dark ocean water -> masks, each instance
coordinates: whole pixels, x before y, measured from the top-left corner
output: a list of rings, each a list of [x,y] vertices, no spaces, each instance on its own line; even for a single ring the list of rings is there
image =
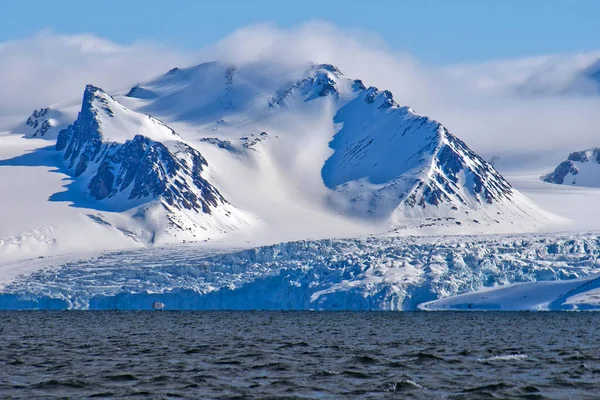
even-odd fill
[[[600,313],[528,313],[256,312],[65,312],[0,312],[0,398],[120,398],[375,398],[460,399],[511,398],[600,399]]]

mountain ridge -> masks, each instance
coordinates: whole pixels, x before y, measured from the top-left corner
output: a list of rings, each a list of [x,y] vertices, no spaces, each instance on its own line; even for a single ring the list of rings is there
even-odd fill
[[[86,86],[78,115],[69,126],[59,132],[56,143],[60,164],[53,163],[70,179],[66,193],[50,192],[50,201],[62,201],[79,210],[73,214],[92,221],[110,235],[123,235],[143,243],[166,243],[242,236],[261,244],[312,237],[347,237],[373,233],[410,234],[450,234],[527,232],[542,229],[555,220],[513,188],[508,181],[440,123],[398,104],[389,90],[382,90],[347,76],[334,65],[310,63],[304,67],[280,72],[277,66],[259,64],[242,65],[214,62],[186,68],[174,68],[165,74],[137,84],[114,96],[95,86]],[[71,107],[56,110],[72,117],[75,110]]]
[[[593,187],[600,187],[600,161],[600,147],[593,147],[588,149],[580,151],[576,151],[569,154],[567,160],[563,161],[550,173],[541,177],[542,181],[555,184],[568,184],[576,186]]]
[[[76,121],[67,128],[61,131],[57,139],[56,150],[62,153],[68,169],[74,178],[80,181],[85,188],[85,194],[104,205],[106,210],[123,211],[135,209],[133,217],[144,220],[151,214],[161,210],[170,226],[182,231],[199,228],[193,214],[203,215],[209,219],[217,209],[222,208],[222,217],[230,217],[232,213],[241,215],[203,175],[208,163],[200,153],[184,141],[174,130],[155,118],[128,110],[100,88],[88,84],[84,93],[81,110]],[[233,227],[239,223],[232,217],[231,222],[221,221],[223,226]],[[127,117],[128,122],[110,120]]]

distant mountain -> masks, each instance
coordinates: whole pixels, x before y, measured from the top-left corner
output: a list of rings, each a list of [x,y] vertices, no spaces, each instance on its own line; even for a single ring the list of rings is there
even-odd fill
[[[42,139],[55,140],[58,134],[68,123],[65,114],[55,108],[46,107],[38,110],[34,110],[32,114],[27,119],[25,123],[17,128],[13,129],[14,132],[23,134],[28,138],[38,138]]]
[[[195,124],[199,124],[209,121],[217,121],[230,114],[249,110],[257,95],[268,89],[268,84],[274,84],[267,79],[263,82],[256,82],[254,71],[243,71],[240,77],[236,66],[217,62],[210,62],[187,68],[173,68],[165,74],[132,87],[124,97],[143,101],[139,105],[139,110],[152,115],[159,114],[166,118],[178,121],[188,121]]]
[[[568,88],[567,92],[579,92],[596,94],[600,94],[600,59],[592,64],[576,75]]]
[[[85,90],[80,112],[76,121],[57,136],[56,149],[62,152],[67,169],[87,196],[93,200],[89,207],[112,211],[134,210],[132,216],[151,225],[156,234],[171,231],[186,231],[203,236],[207,231],[236,229],[243,220],[242,213],[235,209],[203,175],[208,163],[200,153],[189,145],[173,130],[155,118],[129,110],[99,88],[88,84]]]
[[[589,187],[600,187],[600,148],[592,148],[585,150],[571,153],[566,160],[560,163],[553,172],[542,177],[543,181],[556,184],[564,184]]]

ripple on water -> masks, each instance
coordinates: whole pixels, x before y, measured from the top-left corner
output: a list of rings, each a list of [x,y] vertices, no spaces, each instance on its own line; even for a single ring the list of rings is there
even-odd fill
[[[53,397],[166,398],[233,398],[256,399],[285,397],[324,398],[381,398],[396,397],[421,399],[444,398],[560,398],[595,399],[600,391],[600,362],[595,331],[589,326],[600,326],[600,313],[430,313],[256,312],[89,312],[0,312],[0,328],[4,345],[0,347],[0,397],[23,399],[42,397],[50,392]]]

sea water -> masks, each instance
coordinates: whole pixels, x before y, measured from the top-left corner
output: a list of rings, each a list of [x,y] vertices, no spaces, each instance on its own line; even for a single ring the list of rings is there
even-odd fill
[[[141,398],[391,398],[555,398],[600,399],[600,313],[392,312],[150,312],[0,311],[0,398],[52,398],[56,397]]]

